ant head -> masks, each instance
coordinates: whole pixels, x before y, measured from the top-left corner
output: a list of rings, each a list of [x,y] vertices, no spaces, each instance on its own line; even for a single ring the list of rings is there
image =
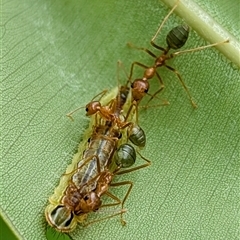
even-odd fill
[[[149,85],[148,81],[141,79],[136,79],[131,85],[132,91],[132,95],[134,100],[139,101],[143,98],[148,91],[149,89]]]
[[[167,42],[169,48],[176,49],[178,49],[182,47],[186,42],[187,41],[190,29],[189,26],[185,25],[179,25],[171,30],[168,34],[166,38],[166,42]]]
[[[86,105],[86,116],[89,116],[94,114],[99,111],[101,107],[101,103],[98,101],[93,101],[89,103]]]
[[[84,213],[88,213],[89,212],[98,210],[101,205],[101,201],[98,195],[94,192],[90,192],[88,193],[81,199],[80,204],[81,211]]]

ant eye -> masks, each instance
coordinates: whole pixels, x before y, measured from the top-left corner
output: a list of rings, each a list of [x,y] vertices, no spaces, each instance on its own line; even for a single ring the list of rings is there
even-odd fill
[[[131,88],[134,88],[133,82],[131,85]]]
[[[88,196],[85,196],[84,199],[86,201],[89,199]]]
[[[90,111],[88,110],[90,109],[86,108],[86,112]]]
[[[148,93],[148,88],[143,91],[146,93]]]
[[[91,139],[92,138],[88,138],[87,142],[90,143]]]

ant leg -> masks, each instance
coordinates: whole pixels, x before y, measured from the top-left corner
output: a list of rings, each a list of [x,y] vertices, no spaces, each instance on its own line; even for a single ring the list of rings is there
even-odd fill
[[[128,87],[129,79],[128,74],[122,62],[120,61],[118,61],[118,83],[120,78],[119,73],[119,69],[123,70],[124,73],[126,77],[127,81],[125,85],[118,86],[118,93],[116,99],[117,99],[116,110],[116,114],[119,118],[120,111],[121,112],[123,107],[127,100],[129,94],[130,88]]]
[[[127,193],[126,193],[124,198],[121,202],[122,208],[123,211],[123,206],[126,200],[130,193],[133,186],[133,183],[130,181],[122,181],[124,182],[112,183],[109,185],[112,187],[116,187],[125,185],[129,185],[129,187]],[[121,221],[122,225],[126,225],[126,222],[123,218],[122,213],[121,216]]]
[[[131,122],[127,122],[121,125],[121,129],[122,129],[132,126],[134,124]]]
[[[151,161],[142,156],[138,151],[137,152],[143,160],[147,162],[147,163],[141,165],[127,170],[119,171],[121,169],[117,169],[114,173],[116,175],[120,175],[134,171],[135,171],[142,168],[147,167],[151,164]],[[112,183],[109,185],[115,187],[123,185],[128,185],[126,184],[130,185],[128,190],[123,200],[122,201],[122,208],[123,210],[123,206],[127,198],[128,197],[133,186],[133,183],[130,181],[126,181],[117,183]],[[121,217],[121,221],[124,226],[126,223],[122,218],[122,214]]]
[[[147,107],[147,106],[152,99],[157,97],[155,96],[160,93],[164,88],[163,86],[162,88],[161,88],[154,93],[153,95],[148,93],[146,94],[151,97],[148,101],[146,105],[144,106]],[[167,103],[168,106],[168,102],[167,102],[163,103],[166,104]]]
[[[86,227],[94,223],[106,220],[110,218],[112,218],[118,215],[121,215],[127,211],[124,209],[121,210],[121,211],[111,215],[104,218],[98,219],[99,220],[94,220],[90,222],[84,224],[83,222],[83,226]]]
[[[136,101],[134,101],[135,110],[136,118],[136,124],[138,124],[138,103],[137,105]]]
[[[106,90],[104,90],[95,96],[93,97],[91,101],[92,101],[99,96],[102,96],[99,98],[99,102],[103,96],[109,91],[105,89]]]
[[[167,52],[170,50],[168,48],[166,49],[158,45],[151,41],[152,42],[150,42],[153,47],[166,53]]]
[[[179,1],[180,0],[177,0],[175,4],[168,14],[166,16],[162,22],[153,38],[152,37],[150,44],[151,42],[151,45],[157,49],[164,51],[165,51],[165,49],[161,47],[154,43],[154,42],[156,38],[166,21],[173,12],[178,5]]]
[[[107,207],[115,206],[121,204],[121,200],[117,197],[111,193],[107,191],[108,192],[103,193],[105,194],[114,200],[115,200],[115,203],[104,204],[100,206],[100,208]]]
[[[128,43],[128,46],[132,48],[134,48],[138,50],[146,52],[148,54],[154,58],[157,58],[157,56],[152,52],[148,49],[147,48],[137,47],[131,43]]]
[[[83,225],[85,226],[89,225],[93,223],[105,220],[109,218],[111,218],[118,215],[121,215],[121,221],[122,225],[125,225],[126,223],[123,219],[122,215],[127,211],[123,209],[124,202],[125,202],[132,188],[133,184],[133,183],[129,181],[125,181],[123,182],[113,183],[109,185],[112,187],[116,187],[124,185],[130,185],[126,194],[122,202],[118,197],[109,192],[105,192],[105,194],[109,196],[111,198],[117,202],[113,203],[107,204],[101,206],[100,208],[107,207],[109,207],[121,204],[122,206],[122,208],[120,212],[116,213],[101,219],[95,220]]]
[[[156,74],[156,75],[159,81],[161,86],[160,87],[164,88],[164,84],[159,74],[158,73],[157,71]]]
[[[165,87],[161,77],[160,76],[157,72],[155,73],[160,83],[160,87],[159,90],[156,91],[151,97],[148,101],[147,104],[159,93],[165,88],[163,87]]]
[[[112,109],[116,101],[116,99],[112,99],[105,105],[109,106],[110,109]]]
[[[73,170],[67,173],[62,174],[62,176],[66,176],[72,174],[73,174],[79,170],[94,158],[98,159],[97,160],[97,167],[99,174],[100,172],[100,161],[98,156],[96,155],[92,155],[92,156],[88,158],[79,166]]]
[[[142,106],[140,107],[144,109],[149,108],[157,107],[168,106],[170,104],[169,101],[165,100],[164,99],[162,104],[150,105],[151,106],[147,105]]]
[[[117,75],[118,89],[117,100],[120,104],[121,101],[122,103],[120,95],[123,93],[124,93],[124,95],[128,95],[129,90],[128,85],[127,87],[129,81],[127,81],[125,85],[121,85],[120,87],[120,67],[121,69],[124,73],[126,77],[127,80],[129,78],[128,75],[128,74],[123,64],[119,59],[117,62]],[[122,107],[121,105],[120,108]],[[126,93],[127,91],[127,94]]]
[[[164,88],[160,88],[160,89],[153,94],[154,95],[148,94],[146,95],[149,95],[151,97],[148,101],[146,105],[144,106],[142,106],[140,107],[147,108],[151,106],[148,106],[149,102],[154,98],[158,98],[155,96],[160,93],[163,89]],[[158,104],[150,107],[159,106],[164,106],[169,105],[169,102],[167,100],[163,100],[163,103],[162,104]]]
[[[128,74],[123,64],[119,59],[118,61],[118,83],[120,78],[119,73],[119,72],[120,67],[123,71],[126,77],[126,79],[130,78],[128,76]],[[127,87],[127,83],[126,85],[123,86]]]
[[[98,114],[95,114],[95,126],[97,126],[101,125],[101,121],[103,119],[99,117]]]
[[[137,152],[143,160],[147,162],[148,163],[143,164],[133,168],[125,170],[115,172],[116,175],[120,175],[131,172],[138,170],[142,168],[143,168],[147,167],[151,165],[151,161],[146,158],[143,156],[137,151]]]
[[[136,101],[134,100],[131,105],[130,108],[129,108],[125,118],[125,122],[127,120],[131,112],[133,107],[135,106],[136,112],[136,122],[138,125],[138,105]]]
[[[67,114],[65,115],[68,117],[73,121],[74,121],[74,118],[72,116],[74,113],[83,108],[85,108],[85,106],[80,106],[82,107],[79,107],[75,109]]]
[[[131,80],[133,73],[133,69],[135,65],[137,65],[145,69],[149,69],[147,68],[149,67],[141,63],[137,62],[133,62],[131,65],[130,75],[129,76],[129,80],[128,80],[131,84]]]
[[[189,91],[189,90],[185,84],[182,78],[181,77],[181,76],[177,70],[167,65],[163,65],[166,67],[170,70],[176,74],[180,82],[188,95],[189,98],[193,107],[196,108],[197,108],[197,106],[192,97]]]
[[[120,80],[120,75],[119,70],[122,65],[122,63],[119,59],[117,62],[117,85],[119,90],[120,86],[120,84],[119,81],[120,83],[119,78]]]
[[[217,46],[225,43],[229,43],[229,39],[225,40],[224,41],[211,44],[203,46],[202,46],[195,48],[181,51],[175,52],[170,55],[170,58],[172,58],[178,55],[185,53],[198,51],[211,47]]]

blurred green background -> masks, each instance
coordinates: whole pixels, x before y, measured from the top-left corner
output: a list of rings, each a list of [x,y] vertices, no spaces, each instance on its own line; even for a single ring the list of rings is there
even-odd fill
[[[16,236],[13,233],[5,222],[0,215],[0,239],[3,240],[17,240]]]

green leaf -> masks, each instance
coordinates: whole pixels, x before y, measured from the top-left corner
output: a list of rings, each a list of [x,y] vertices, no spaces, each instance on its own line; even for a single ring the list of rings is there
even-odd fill
[[[1,215],[17,236],[21,239],[46,239],[47,224],[44,215],[44,210],[48,203],[48,198],[53,192],[78,146],[88,123],[83,111],[77,114],[73,124],[64,115],[78,106],[83,106],[102,90],[117,86],[116,63],[120,58],[128,70],[132,61],[139,61],[145,64],[152,64],[152,59],[144,53],[127,47],[127,41],[151,49],[149,42],[169,9],[156,0],[142,1],[87,1],[79,0],[51,1],[5,1],[1,2],[1,54],[2,126],[1,195],[0,199]],[[170,100],[171,105],[167,107],[150,108],[140,112],[140,123],[147,136],[147,146],[141,153],[152,161],[152,165],[148,168],[119,177],[116,181],[129,180],[134,181],[134,187],[125,205],[128,211],[125,215],[127,225],[122,227],[117,217],[84,228],[79,225],[71,235],[73,239],[236,239],[238,235],[239,220],[239,175],[240,169],[239,154],[240,124],[239,115],[240,87],[239,58],[226,55],[224,49],[234,49],[239,52],[239,13],[239,1],[208,1],[200,0],[199,5],[218,22],[218,29],[224,29],[223,37],[230,38],[230,43],[222,46],[222,51],[227,58],[214,49],[209,49],[177,57],[169,63],[179,71],[198,105],[198,109],[192,109],[186,94],[173,73],[163,69],[159,70],[166,87],[163,94],[157,98]],[[183,21],[173,13],[166,23],[156,42],[165,47],[165,37],[170,29]],[[188,41],[183,49],[187,49],[208,44],[192,30]],[[193,14],[190,7],[183,15],[187,16],[191,14],[191,20],[187,19],[189,25],[197,30],[202,25],[193,26],[200,14]],[[152,79],[150,93],[158,89],[158,82]],[[133,76],[141,78],[143,70],[138,68]],[[124,191],[118,190],[117,194],[124,197]],[[152,104],[157,104],[159,100],[153,99]],[[216,35],[213,31],[209,40]],[[209,28],[213,25],[206,21]]]

